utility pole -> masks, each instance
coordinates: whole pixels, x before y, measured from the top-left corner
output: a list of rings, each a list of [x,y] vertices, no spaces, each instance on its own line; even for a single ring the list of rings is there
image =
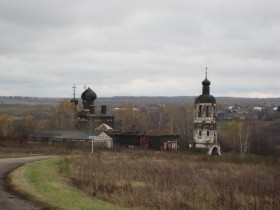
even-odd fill
[[[89,136],[89,139],[91,139],[92,143],[91,153],[93,154],[93,147],[95,136]]]

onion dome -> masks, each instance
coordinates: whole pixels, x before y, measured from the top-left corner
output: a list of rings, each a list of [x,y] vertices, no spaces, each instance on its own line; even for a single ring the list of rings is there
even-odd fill
[[[72,103],[76,105],[77,107],[78,101],[76,98],[72,98],[70,101],[70,103]]]
[[[92,102],[95,100],[96,100],[97,96],[96,94],[92,89],[88,88],[81,94],[81,97],[83,101]]]
[[[203,87],[202,90],[202,95],[198,96],[195,101],[196,105],[198,103],[216,103],[216,100],[214,96],[210,95],[210,86],[211,82],[207,79],[207,71],[206,73],[206,77],[202,82]]]
[[[207,79],[207,77],[202,81],[202,85],[205,86],[210,86],[211,82]]]

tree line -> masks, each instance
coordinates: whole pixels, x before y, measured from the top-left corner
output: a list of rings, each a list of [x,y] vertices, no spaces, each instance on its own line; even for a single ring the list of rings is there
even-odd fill
[[[187,106],[177,106],[173,105],[163,106],[155,106],[139,107],[126,105],[126,107],[112,109],[111,111],[115,118],[115,129],[121,132],[139,132],[165,134],[178,134],[180,139],[180,149],[188,149],[188,142],[193,139],[193,107],[189,105]],[[279,154],[279,133],[280,118],[279,113],[270,120],[258,120],[253,117],[249,117],[245,120],[241,121],[236,121],[218,122],[218,140],[221,145],[222,151],[227,152],[240,153],[242,158],[247,153],[262,154],[266,155],[273,154]],[[58,104],[50,109],[48,116],[34,116],[28,113],[20,118],[14,118],[5,114],[0,117],[0,136],[5,137],[26,137],[37,129],[51,129],[66,130],[77,129],[77,113],[79,110],[74,104],[70,103],[65,99]],[[226,124],[225,129],[221,128],[220,124]]]

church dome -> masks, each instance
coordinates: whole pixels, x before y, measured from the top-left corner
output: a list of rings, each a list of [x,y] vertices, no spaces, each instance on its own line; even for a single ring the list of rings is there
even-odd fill
[[[72,103],[76,105],[77,107],[78,101],[76,98],[72,98],[70,101],[70,103]]]
[[[202,85],[205,86],[210,86],[211,82],[206,78],[202,81]]]
[[[96,101],[97,96],[95,92],[93,90],[89,88],[86,88],[88,89],[84,91],[81,95],[82,100],[84,101],[93,102],[95,99]]]
[[[195,101],[195,104],[202,103],[216,103],[216,100],[214,96],[210,95],[201,95],[197,97]]]
[[[202,88],[202,94],[196,98],[195,102],[196,104],[201,103],[216,103],[216,100],[214,96],[210,95],[210,87],[211,83],[208,79],[207,77],[207,73],[206,71],[206,76],[204,80],[202,82],[203,87]]]

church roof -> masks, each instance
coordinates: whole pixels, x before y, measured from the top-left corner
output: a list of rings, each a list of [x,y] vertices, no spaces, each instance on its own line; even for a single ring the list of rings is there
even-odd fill
[[[101,124],[101,125],[95,128],[95,131],[103,132],[104,131],[113,130],[113,128],[108,125],[104,123]]]
[[[197,97],[195,101],[196,105],[198,103],[216,103],[216,100],[214,96],[210,95],[201,95]]]

